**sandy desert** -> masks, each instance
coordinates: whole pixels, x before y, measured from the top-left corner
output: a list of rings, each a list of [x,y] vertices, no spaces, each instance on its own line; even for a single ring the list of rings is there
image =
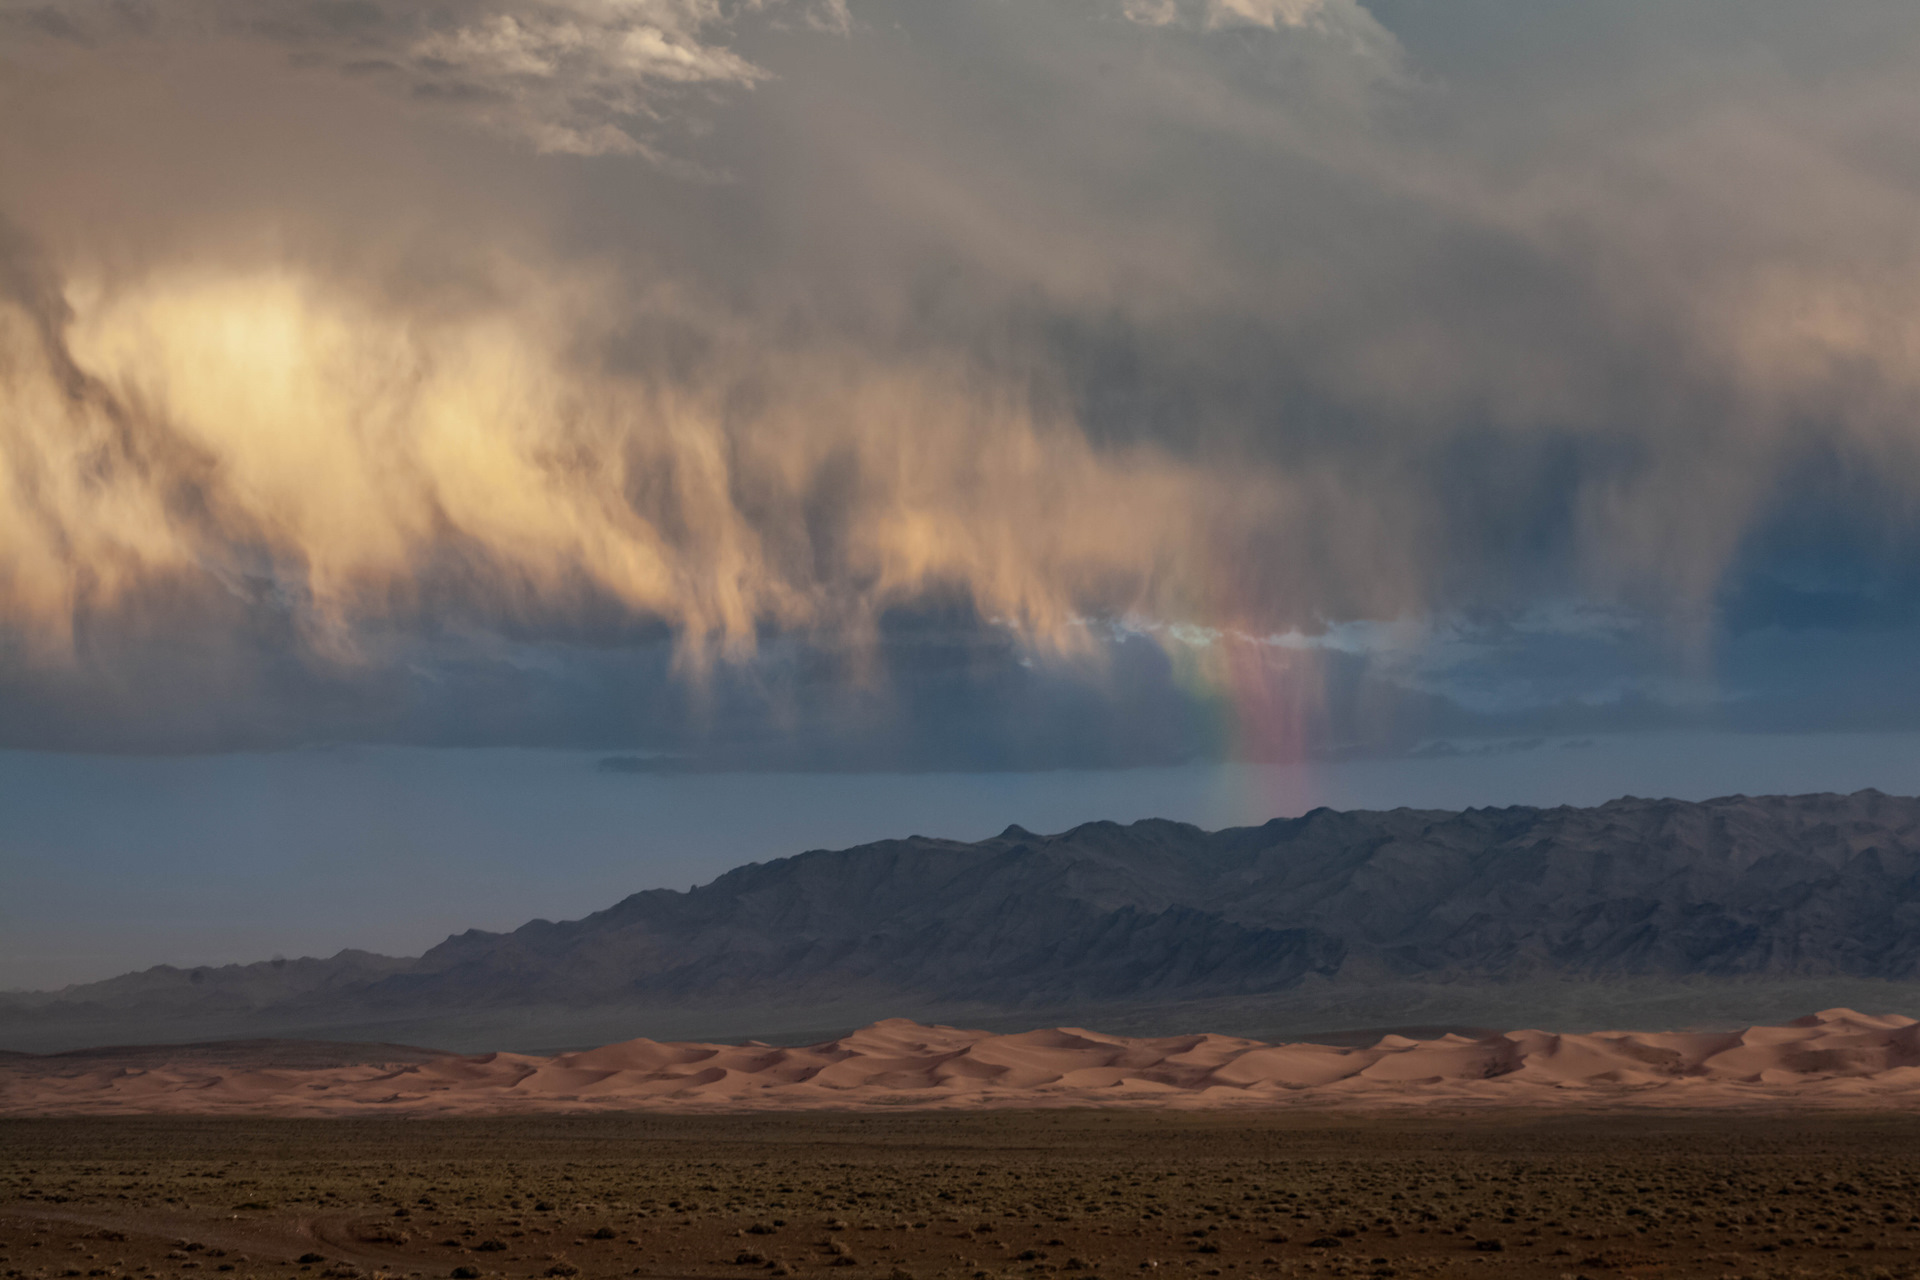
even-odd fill
[[[384,1113],[483,1115],[552,1111],[1033,1107],[1239,1108],[1626,1107],[1913,1107],[1920,1104],[1920,1022],[1835,1008],[1778,1026],[1732,1031],[1562,1034],[1539,1031],[1421,1040],[1390,1034],[1365,1047],[1260,1042],[1215,1035],[1133,1039],[1069,1027],[1003,1035],[891,1019],[825,1043],[800,1047],[633,1041],[548,1057],[506,1053],[458,1056],[375,1046],[360,1061],[309,1065],[270,1044],[231,1047],[211,1057],[193,1047],[10,1058],[0,1062],[0,1114],[12,1116],[163,1113],[312,1116]]]

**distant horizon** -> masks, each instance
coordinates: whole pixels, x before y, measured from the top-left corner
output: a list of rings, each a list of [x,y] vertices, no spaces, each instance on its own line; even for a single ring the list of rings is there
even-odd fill
[[[234,950],[230,942],[219,958],[201,959],[188,954],[126,964],[106,972],[89,972],[65,981],[39,986],[0,982],[0,991],[18,994],[44,993],[158,968],[186,971],[254,965],[277,960],[326,960],[347,952],[362,952],[390,959],[412,959],[448,939],[472,931],[502,935],[534,921],[575,921],[604,910],[634,894],[663,890],[674,893],[692,892],[739,868],[788,859],[812,852],[846,849],[890,840],[920,837],[970,844],[994,838],[1015,825],[1039,836],[1053,837],[1087,825],[1110,821],[1123,825],[1155,820],[1178,822],[1210,831],[1259,826],[1269,822],[1293,819],[1322,808],[1341,812],[1386,811],[1402,808],[1448,812],[1518,807],[1549,808],[1560,806],[1589,809],[1623,800],[1702,802],[1736,798],[1788,797],[1829,794],[1846,796],[1871,790],[1895,797],[1920,797],[1920,736],[1902,735],[1899,740],[1911,754],[1904,760],[1878,759],[1879,777],[1851,786],[1837,780],[1835,785],[1793,791],[1774,786],[1755,790],[1696,788],[1697,794],[1679,795],[1617,790],[1595,797],[1607,784],[1586,777],[1577,782],[1555,777],[1536,779],[1532,785],[1569,792],[1563,797],[1510,797],[1488,803],[1448,802],[1443,798],[1451,789],[1486,785],[1471,777],[1451,779],[1388,777],[1384,785],[1426,788],[1422,795],[1409,797],[1405,803],[1365,802],[1367,791],[1383,784],[1382,778],[1347,778],[1344,791],[1337,774],[1319,776],[1317,783],[1328,790],[1325,801],[1298,804],[1293,811],[1257,816],[1258,784],[1273,766],[1239,766],[1239,784],[1221,781],[1235,768],[1221,765],[1166,770],[1098,771],[1076,779],[1082,786],[1067,789],[1045,784],[1059,782],[1058,774],[997,776],[998,790],[980,788],[980,775],[858,775],[845,779],[868,796],[897,787],[909,779],[918,781],[918,800],[929,809],[938,808],[946,821],[975,824],[952,834],[935,829],[914,829],[908,811],[896,812],[900,824],[890,829],[873,831],[883,819],[875,812],[862,810],[859,824],[871,833],[859,837],[796,843],[755,851],[746,849],[729,859],[727,842],[713,842],[705,859],[681,863],[684,873],[701,878],[623,887],[616,881],[622,870],[617,843],[600,858],[582,865],[579,880],[557,886],[543,885],[557,900],[576,904],[563,911],[529,910],[517,915],[497,901],[479,908],[492,914],[464,922],[442,910],[433,916],[448,923],[431,933],[402,911],[392,922],[393,936],[413,939],[410,943],[385,949],[356,940],[304,950],[275,947],[246,952]],[[994,822],[995,804],[1057,810],[1065,793],[1066,803],[1099,803],[1102,796],[1123,809],[1124,816],[1093,815],[1034,826],[1040,820]],[[1634,760],[1645,778],[1668,766],[1666,760],[1648,757],[1648,740],[1638,736],[1618,740],[1582,743],[1581,757],[1616,763],[1615,752]],[[577,753],[531,753],[551,764],[565,760],[574,766],[575,781],[592,781],[594,752]],[[804,787],[804,778],[750,775],[743,777],[721,776],[717,790],[725,795],[729,783],[751,787],[765,787],[784,782],[788,788]],[[1783,744],[1817,748],[1837,776],[1849,773],[1846,758],[1833,750],[1833,741],[1808,743],[1794,739]],[[1894,740],[1891,735],[1857,735],[1849,744],[1858,753],[1883,752]],[[680,814],[680,831],[691,835],[688,824],[726,806],[696,798],[691,813]],[[203,936],[209,951],[220,951],[218,926],[209,926],[204,934],[186,933],[175,945],[191,948]],[[1190,816],[1141,809],[1156,794],[1167,796],[1170,804],[1191,806]],[[1694,735],[1685,735],[1668,744],[1673,755],[1690,756],[1701,746]],[[429,795],[423,815],[431,820],[446,812],[447,796]],[[510,861],[524,856],[525,844],[503,843],[493,855]],[[1441,764],[1459,767],[1487,761],[1487,756],[1444,757]],[[430,862],[416,869],[416,874],[432,877],[444,864]],[[402,749],[375,749],[372,754],[404,758],[410,753]],[[350,883],[344,905],[351,906],[361,901]],[[618,828],[600,828],[601,838],[617,841]],[[1780,777],[1755,763],[1755,778]],[[829,821],[817,828],[823,830],[857,830]],[[447,856],[471,856],[472,850],[456,845]],[[373,771],[390,783],[395,778],[390,767]],[[137,836],[122,836],[131,852],[138,852]],[[7,754],[0,751],[0,780],[6,777]],[[1899,790],[1896,785],[1901,775],[1913,779],[1914,785]],[[336,925],[345,932],[354,928],[352,919],[341,919]],[[1791,761],[1775,761],[1770,769],[1793,768]],[[762,828],[756,838],[770,840],[779,838]],[[1517,781],[1508,773],[1502,785],[1514,787]],[[4,835],[7,817],[0,814],[0,835]],[[506,753],[518,765],[524,753]],[[828,809],[838,806],[839,798],[829,796]],[[83,921],[68,921],[67,929],[82,927]],[[420,885],[423,898],[429,891],[430,881]],[[137,814],[128,819],[137,824],[147,819]],[[532,785],[551,784],[536,775]],[[1367,767],[1378,772],[1381,762],[1374,761]],[[272,910],[272,901],[261,903],[262,909]],[[1857,754],[1852,766],[1857,769],[1862,763]],[[597,886],[601,896],[587,897]],[[218,760],[202,760],[201,764],[217,764]],[[90,883],[82,872],[81,884]]]

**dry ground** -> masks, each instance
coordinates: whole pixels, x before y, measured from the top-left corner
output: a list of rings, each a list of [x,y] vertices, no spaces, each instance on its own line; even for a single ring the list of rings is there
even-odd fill
[[[0,1278],[43,1280],[341,1280],[348,1277],[648,1277],[744,1280],[791,1275],[813,1280],[987,1280],[1321,1276],[1612,1277],[1920,1276],[1920,1118],[1885,1114],[1784,1117],[1478,1115],[1413,1119],[1291,1114],[1152,1114],[1084,1112],[862,1115],[610,1116],[467,1120],[41,1120],[0,1122]]]

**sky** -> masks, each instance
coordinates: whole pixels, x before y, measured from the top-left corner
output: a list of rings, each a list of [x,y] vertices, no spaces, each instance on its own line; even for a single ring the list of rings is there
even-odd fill
[[[166,962],[185,967],[333,953],[346,947],[411,956],[466,928],[509,930],[533,918],[576,919],[646,888],[688,889],[740,864],[915,834],[978,841],[1014,825],[1051,834],[1088,822],[1170,818],[1217,830],[1314,809],[1600,803],[1624,795],[1685,797],[1879,788],[1893,794],[1920,793],[1920,734],[1724,734],[1681,731],[1435,744],[1417,754],[1286,764],[1196,761],[1185,765],[986,773],[784,772],[634,773],[608,764],[622,758],[564,749],[363,747],[220,755],[113,756],[0,751],[0,956],[0,989],[51,989]]]
[[[1679,795],[1904,785],[1920,732],[1920,310],[1920,14],[1908,0],[1368,0],[0,0],[0,795],[0,985],[51,985],[148,963],[426,943],[450,928],[563,912],[811,845],[1145,814],[1234,822],[1319,804],[1591,802],[1618,788]],[[370,885],[413,885],[406,919]]]

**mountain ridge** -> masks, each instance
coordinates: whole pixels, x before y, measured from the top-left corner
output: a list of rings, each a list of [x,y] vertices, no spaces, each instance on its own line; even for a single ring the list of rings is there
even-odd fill
[[[745,864],[689,890],[645,889],[575,921],[534,920],[506,933],[466,930],[409,959],[362,953],[187,970],[163,966],[53,993],[0,996],[0,1044],[51,1043],[62,1026],[173,1018],[185,1033],[216,1020],[283,1031],[357,1023],[411,1027],[423,1018],[598,1010],[829,1010],[852,1000],[899,1010],[964,1009],[986,1016],[1275,998],[1326,988],[1330,1005],[1389,985],[1474,988],[1520,983],[1920,981],[1920,801],[1869,790],[1842,796],[1724,797],[1698,802],[1623,797],[1596,807],[1328,810],[1213,832],[1173,820],[1095,821],[1047,836],[1014,825],[977,843],[916,836]]]

